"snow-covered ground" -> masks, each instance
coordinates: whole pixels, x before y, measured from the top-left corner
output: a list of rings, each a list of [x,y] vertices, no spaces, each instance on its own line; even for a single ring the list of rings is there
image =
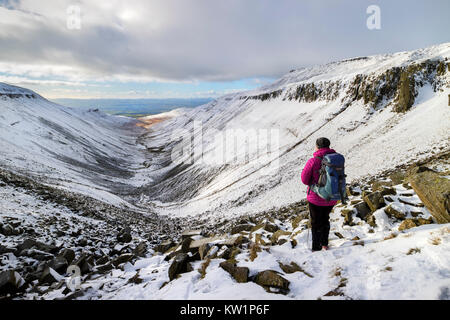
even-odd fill
[[[341,211],[345,208],[337,206],[331,216],[330,251],[311,252],[311,232],[306,228],[307,220],[302,220],[297,227],[286,221],[274,220],[275,224],[290,234],[280,238],[298,241],[293,249],[290,240],[281,245],[262,245],[257,257],[252,261],[249,249],[244,249],[235,258],[238,262],[237,266],[250,268],[250,277],[264,270],[275,270],[290,282],[288,295],[270,293],[254,282],[238,283],[218,265],[225,260],[219,258],[211,259],[203,278],[198,270],[205,261],[192,262],[193,271],[181,274],[180,277],[169,282],[168,271],[172,261],[164,261],[165,255],[151,251],[146,257],[135,262],[123,265],[122,270],[117,269],[104,276],[82,283],[83,295],[78,299],[210,299],[214,300],[229,299],[273,300],[278,299],[395,299],[450,299],[450,257],[448,253],[450,248],[450,225],[429,224],[401,231],[397,230],[401,222],[388,217],[384,212],[384,208],[378,209],[374,214],[378,225],[374,228],[357,217],[353,217],[353,226],[345,225]],[[426,208],[414,206],[421,203],[413,191],[399,185],[394,187],[400,196],[390,196],[396,209],[406,214],[406,218],[411,218],[411,211],[426,219],[431,218],[430,214]],[[285,273],[279,264],[290,265],[293,261],[303,270],[292,273]],[[258,233],[265,242],[272,235],[263,229],[259,229],[250,235],[250,240],[254,242]],[[43,296],[46,299],[55,299],[63,297],[60,289]],[[407,199],[410,205],[399,202],[399,198]],[[349,199],[354,200],[361,198],[356,196]]]

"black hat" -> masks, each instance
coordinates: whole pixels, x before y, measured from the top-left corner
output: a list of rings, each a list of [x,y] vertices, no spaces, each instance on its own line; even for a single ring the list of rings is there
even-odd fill
[[[324,148],[328,148],[330,145],[330,140],[324,137],[323,137],[316,139],[316,145],[319,149]]]

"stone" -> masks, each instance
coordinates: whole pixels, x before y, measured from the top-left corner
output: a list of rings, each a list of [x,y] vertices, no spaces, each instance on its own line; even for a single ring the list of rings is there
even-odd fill
[[[14,294],[21,291],[24,289],[25,281],[21,276],[19,273],[14,270],[9,270],[1,272],[0,273],[0,295]]]
[[[185,253],[189,252],[190,246],[190,245],[193,240],[193,239],[189,237],[182,240],[181,245],[181,252]]]
[[[279,228],[276,224],[272,223],[266,223],[264,226],[264,230],[269,232],[274,233],[278,231],[279,229]]]
[[[202,231],[200,230],[185,230],[181,235],[182,240],[184,240],[186,238],[195,237],[193,236],[198,236],[202,235]]]
[[[111,271],[113,268],[113,266],[111,262],[106,262],[106,263],[99,265],[95,266],[93,269],[94,272],[103,273],[105,273]]]
[[[403,220],[406,218],[406,214],[397,209],[391,204],[384,208],[384,212],[391,218],[395,218],[399,220]]]
[[[6,236],[10,236],[13,235],[14,231],[13,227],[8,224],[9,225],[4,225],[0,230],[1,232],[0,233]]]
[[[377,227],[376,220],[375,216],[372,214],[370,214],[366,216],[366,222],[373,228]]]
[[[412,219],[405,219],[400,225],[398,228],[399,231],[401,231],[409,229],[417,226],[414,220]]]
[[[92,271],[94,263],[90,261],[94,259],[93,258],[84,253],[80,255],[80,257],[72,262],[71,265],[74,265],[80,268],[80,271],[82,275],[86,274]]]
[[[291,235],[291,233],[287,231],[282,230],[278,230],[272,235],[271,239],[270,239],[273,244],[277,244],[280,236],[287,236]]]
[[[345,209],[344,208],[341,212],[341,214],[344,218],[344,225],[348,225],[352,226],[353,224],[353,210]]]
[[[406,175],[405,173],[400,171],[397,171],[389,175],[389,177],[393,183],[393,185],[397,185],[403,183],[404,178],[405,180]]]
[[[185,253],[178,253],[175,257],[168,271],[169,279],[171,281],[176,278],[176,276],[182,273],[184,273],[188,271],[188,255]]]
[[[341,233],[337,232],[334,232],[334,233],[339,239],[343,239],[344,237]]]
[[[212,245],[209,243],[204,243],[198,248],[198,252],[200,256],[200,258],[202,261],[210,249]]]
[[[17,251],[18,252],[22,252],[23,250],[34,249],[53,254],[57,253],[60,249],[57,247],[52,245],[48,245],[37,241],[30,238],[28,238],[16,247]]]
[[[450,180],[440,175],[436,172],[429,170],[425,170],[423,171],[414,173],[407,178],[412,187],[420,199],[438,223],[450,223]]]
[[[421,218],[415,219],[415,224],[416,222],[417,226],[428,224],[432,224],[433,223],[433,219],[431,217],[427,219]]]
[[[135,256],[131,253],[127,253],[123,254],[114,259],[113,258],[112,264],[116,267],[123,263],[131,261]]]
[[[144,257],[146,252],[147,252],[147,246],[146,242],[143,242],[143,241],[139,243],[133,251],[133,254],[138,257]]]
[[[96,261],[96,265],[102,265],[108,262],[110,262],[110,260],[109,256],[105,255],[103,255],[103,256],[97,259]]]
[[[355,196],[360,195],[360,192],[354,188],[350,186],[347,186],[346,189],[347,196]]]
[[[226,271],[239,283],[244,283],[248,282],[249,269],[246,267],[237,267],[235,264],[225,261],[219,264],[220,267]]]
[[[131,228],[130,227],[126,227],[120,231],[117,236],[117,241],[123,243],[128,243],[132,241],[131,230]]]
[[[43,272],[39,280],[39,284],[43,285],[45,284],[49,285],[55,282],[61,281],[63,278],[61,275],[51,268],[50,267],[46,267]]]
[[[75,258],[75,254],[74,250],[64,248],[66,249],[61,250],[61,253],[60,251],[59,256],[66,259],[69,264],[71,264]]]
[[[254,227],[252,225],[248,224],[240,224],[235,226],[231,229],[230,233],[233,234],[239,233],[243,231],[252,231],[250,230]]]
[[[48,266],[53,269],[58,273],[60,274],[64,274],[67,270],[69,264],[67,260],[63,257],[59,256],[57,256],[48,263]]]
[[[394,188],[390,187],[382,187],[380,191],[382,196],[395,195],[396,195],[396,192]]]
[[[277,293],[286,294],[289,292],[289,288],[290,282],[286,279],[279,275],[278,272],[271,270],[266,270],[259,273],[255,276],[254,282],[261,286],[268,292],[273,293]]]
[[[381,192],[380,191],[376,191],[363,196],[364,203],[365,202],[366,203],[372,212],[376,211],[377,209],[382,208],[385,204],[383,196]]]
[[[154,250],[157,252],[164,253],[168,251],[171,248],[177,244],[171,240],[167,240],[154,247]]]

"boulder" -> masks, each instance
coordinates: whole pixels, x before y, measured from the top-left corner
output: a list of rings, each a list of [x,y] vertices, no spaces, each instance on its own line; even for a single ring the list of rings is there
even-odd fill
[[[51,260],[48,264],[48,266],[57,272],[57,273],[64,274],[67,270],[69,264],[67,260],[63,257],[59,256]]]
[[[200,259],[203,260],[210,249],[212,245],[209,243],[204,243],[198,248],[198,252],[200,256]]]
[[[370,209],[373,212],[382,207],[385,206],[383,195],[380,191],[377,191],[370,193],[363,196],[363,199]]]
[[[95,266],[93,269],[94,272],[103,273],[105,273],[111,271],[113,268],[113,266],[111,262],[106,262],[106,263],[99,265]]]
[[[171,240],[167,240],[154,247],[154,250],[157,252],[164,253],[168,251],[171,248],[177,244]]]
[[[342,211],[341,209],[341,214],[344,218],[344,225],[348,225],[352,226],[353,224],[353,210],[349,209],[343,209]]]
[[[144,257],[146,252],[147,252],[147,246],[146,242],[140,242],[133,251],[133,254],[136,256],[140,257]]]
[[[405,219],[400,225],[398,228],[399,231],[401,231],[412,228],[417,226],[414,220],[412,219]]]
[[[71,265],[74,265],[80,268],[80,271],[82,275],[86,274],[92,271],[94,263],[93,258],[93,257],[83,253],[80,257],[72,262]]]
[[[34,249],[48,253],[53,254],[57,253],[60,249],[57,247],[52,245],[48,245],[37,241],[30,238],[29,238],[20,243],[16,248],[19,253],[25,250],[32,249]]]
[[[131,261],[135,256],[131,253],[126,253],[119,256],[114,259],[113,258],[112,264],[116,267],[123,263]]]
[[[273,244],[277,244],[280,236],[287,236],[291,235],[291,232],[286,231],[282,230],[278,230],[272,235],[271,240],[271,241]]]
[[[279,229],[279,228],[276,224],[272,223],[269,222],[264,225],[264,230],[269,232],[274,233],[278,231]]]
[[[193,239],[189,237],[182,240],[181,245],[181,252],[185,253],[189,252],[190,248],[190,245],[193,240]]]
[[[179,274],[183,273],[188,272],[188,255],[185,253],[178,253],[175,257],[170,267],[169,268],[168,273],[170,281],[171,281],[176,278]]]
[[[250,230],[254,227],[252,225],[248,224],[240,224],[233,227],[230,232],[231,234],[235,234],[244,231],[252,231]]]
[[[389,175],[389,177],[393,183],[393,185],[397,185],[403,183],[404,178],[405,180],[406,175],[405,173],[400,171],[397,171]]]
[[[248,282],[249,269],[246,267],[237,267],[235,264],[225,261],[219,264],[220,267],[226,271],[239,283],[244,283]]]
[[[418,196],[427,208],[438,223],[450,223],[450,180],[429,169],[427,170],[417,170],[408,177],[407,179]]]
[[[256,275],[254,281],[259,285],[263,287],[267,292],[274,293],[279,293],[286,294],[289,292],[289,288],[290,282],[286,279],[279,275],[278,272],[271,270],[266,270],[261,272]]]
[[[352,187],[353,186],[347,186],[346,189],[347,196],[355,196],[360,195],[359,189],[358,191],[357,189]]]
[[[39,284],[44,285],[49,285],[55,282],[61,281],[63,278],[62,276],[50,267],[46,267],[42,273],[39,280]]]
[[[131,230],[131,228],[129,227],[125,227],[118,233],[117,237],[117,241],[123,243],[128,243],[132,241]]]
[[[72,263],[75,258],[75,254],[74,250],[70,249],[63,249],[59,254],[59,256],[66,259],[69,264]]]
[[[384,208],[384,212],[391,218],[395,218],[399,220],[403,220],[406,218],[406,214],[397,209],[391,204]]]
[[[0,295],[13,294],[19,292],[23,289],[24,289],[25,282],[24,280],[19,273],[13,270],[8,270],[6,271],[0,272]]]
[[[427,219],[421,218],[415,219],[415,222],[417,226],[428,224],[432,224],[433,223],[433,219],[431,217]]]
[[[182,240],[184,240],[186,238],[195,237],[193,236],[198,236],[202,235],[202,231],[200,230],[185,230],[181,235]]]
[[[377,227],[376,223],[376,219],[374,215],[372,214],[370,214],[366,216],[366,221],[370,226],[374,228]]]

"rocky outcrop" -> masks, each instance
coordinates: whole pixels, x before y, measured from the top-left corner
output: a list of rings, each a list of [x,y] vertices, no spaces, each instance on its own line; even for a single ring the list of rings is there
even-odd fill
[[[238,267],[234,264],[227,261],[223,261],[225,262],[221,262],[219,266],[226,271],[239,283],[244,283],[248,282],[249,269],[246,267]]]
[[[450,180],[440,175],[436,172],[423,167],[415,170],[407,179],[414,190],[438,223],[450,223]]]
[[[289,288],[290,282],[286,279],[281,276],[278,272],[271,270],[267,270],[259,273],[255,276],[254,282],[263,287],[267,292],[274,293],[278,293],[285,294],[289,293]]]

